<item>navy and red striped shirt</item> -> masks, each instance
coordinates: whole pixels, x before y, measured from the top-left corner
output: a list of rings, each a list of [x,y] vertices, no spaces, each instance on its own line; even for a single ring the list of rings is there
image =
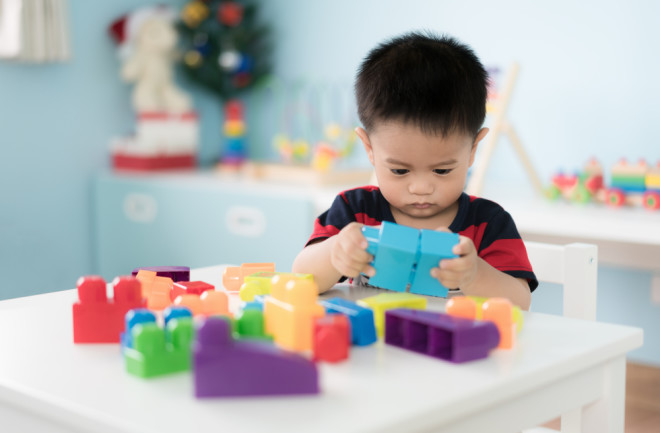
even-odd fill
[[[537,288],[538,282],[531,267],[524,244],[510,215],[498,204],[489,200],[468,195],[464,193],[459,197],[459,208],[457,214],[448,229],[472,240],[479,256],[496,269],[514,277],[527,279],[532,292]],[[377,186],[366,186],[344,191],[337,196],[329,209],[319,216],[315,222],[313,232],[306,245],[336,235],[345,226],[352,222],[356,222],[372,226],[380,225],[383,221],[395,222],[388,203]]]

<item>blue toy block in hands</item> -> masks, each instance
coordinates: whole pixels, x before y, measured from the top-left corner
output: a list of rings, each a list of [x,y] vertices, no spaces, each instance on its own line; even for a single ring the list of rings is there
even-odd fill
[[[419,230],[389,222],[383,222],[379,229],[372,227],[363,227],[363,233],[369,242],[367,252],[375,256],[372,265],[376,271],[375,275],[369,279],[369,284],[379,287],[397,291],[405,292],[410,281],[410,275],[415,264],[419,238]]]
[[[409,292],[417,294],[442,297],[446,297],[448,293],[448,289],[442,285],[439,281],[430,275],[431,268],[439,266],[439,260],[458,257],[452,252],[452,248],[459,242],[459,235],[455,233],[443,232],[428,230],[421,230],[419,245],[419,254],[416,269],[412,278]]]

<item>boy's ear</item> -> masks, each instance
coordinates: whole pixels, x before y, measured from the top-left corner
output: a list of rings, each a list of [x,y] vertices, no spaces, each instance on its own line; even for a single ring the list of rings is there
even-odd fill
[[[354,130],[362,142],[368,157],[371,164],[374,165],[373,149],[368,136],[365,130],[361,127],[358,127]]]
[[[489,128],[482,128],[478,133],[472,145],[472,148],[470,153],[469,166],[473,166],[472,165],[474,161],[477,149],[479,144],[487,134],[489,132]]]

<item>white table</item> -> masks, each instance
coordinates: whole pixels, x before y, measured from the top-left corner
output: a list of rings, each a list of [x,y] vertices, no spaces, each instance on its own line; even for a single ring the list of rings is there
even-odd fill
[[[515,349],[507,351],[496,350],[485,360],[456,365],[380,343],[364,348],[352,347],[349,360],[339,364],[320,364],[321,392],[320,396],[195,400],[190,372],[146,380],[126,374],[117,345],[73,345],[71,307],[77,296],[74,290],[59,292],[0,302],[0,417],[3,432],[179,432],[183,431],[276,432],[402,432],[425,431],[460,432],[513,432],[548,420],[569,409],[582,406],[583,432],[622,433],[624,424],[625,354],[642,345],[642,330],[624,326],[583,321],[535,313],[525,313],[525,325]],[[194,271],[192,277],[217,284],[220,278],[220,267]],[[334,292],[359,298],[368,294],[343,287]],[[442,308],[442,301],[430,303],[431,309]]]

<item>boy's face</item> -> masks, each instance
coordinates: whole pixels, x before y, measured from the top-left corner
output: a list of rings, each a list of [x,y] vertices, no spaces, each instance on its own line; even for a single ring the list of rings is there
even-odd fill
[[[369,159],[374,167],[379,186],[383,195],[389,203],[394,217],[398,223],[420,228],[436,228],[449,225],[456,214],[458,207],[457,201],[463,191],[467,176],[468,168],[472,165],[478,143],[489,131],[484,127],[475,138],[469,135],[457,133],[445,137],[425,134],[416,126],[400,122],[387,122],[379,125],[368,136],[364,129],[358,128],[357,132],[362,140]]]

